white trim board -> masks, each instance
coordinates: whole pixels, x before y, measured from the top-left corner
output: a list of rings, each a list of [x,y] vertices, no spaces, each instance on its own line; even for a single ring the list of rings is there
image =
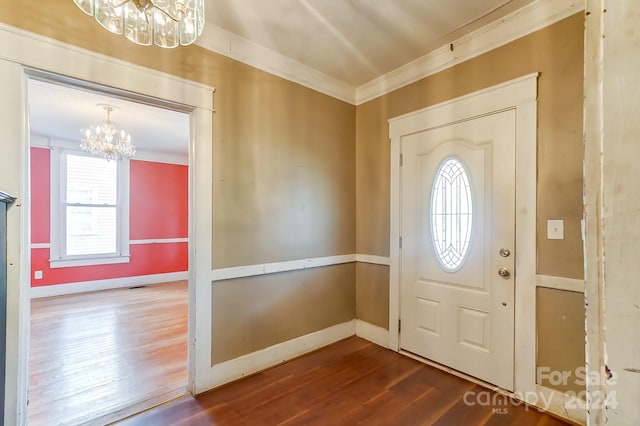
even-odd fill
[[[516,195],[515,266],[518,273],[515,297],[515,357],[514,390],[519,393],[535,391],[536,342],[535,305],[536,271],[536,167],[537,143],[537,110],[536,106],[538,73],[534,73],[461,97],[389,120],[391,188],[390,201],[390,247],[391,251],[389,307],[389,327],[390,333],[389,348],[400,351],[400,341],[396,326],[400,317],[400,304],[401,250],[398,243],[400,236],[401,195],[400,168],[401,141],[404,136],[439,126],[509,109],[516,109],[516,172],[515,191]]]
[[[259,264],[216,269],[211,271],[211,282],[255,276],[284,272],[296,271],[305,269],[336,265],[347,263],[359,262],[389,266],[390,262],[388,257],[360,254],[349,254],[345,255],[340,255],[314,258],[300,259],[288,261]]]
[[[448,43],[424,56],[357,87],[352,86],[340,80],[320,72],[308,66],[209,23],[196,44],[206,49],[223,55],[288,80],[352,104],[359,105],[455,65],[470,59],[548,26],[583,10],[585,5],[580,0],[537,0],[518,10]],[[449,50],[452,43],[455,51]]]
[[[127,92],[143,94],[152,97],[207,110],[213,112],[213,97],[209,95],[215,91],[214,87],[159,71],[150,69],[46,37],[2,23],[0,23],[0,59],[62,75],[80,79],[87,76],[93,76],[89,81],[102,86],[113,87]],[[171,89],[176,82],[184,88],[178,92]],[[57,56],[53,58],[49,55],[43,55],[42,52],[52,52],[56,50]],[[152,72],[155,78],[144,80]],[[126,80],[119,75],[127,75]],[[73,72],[68,71],[73,68]]]
[[[188,166],[189,160],[188,154],[184,154],[163,152],[155,151],[137,150],[135,154],[131,159],[133,161],[140,161],[153,162],[186,166]]]
[[[30,292],[31,299],[57,296],[104,290],[144,285],[149,285],[167,282],[186,280],[188,279],[188,272],[178,272],[159,274],[118,278],[61,284],[31,287]]]
[[[30,244],[30,248],[31,250],[40,249],[50,249],[50,243],[32,243]]]
[[[171,74],[141,66],[65,43],[2,23],[0,23],[0,59],[48,72],[92,82],[101,86],[111,87],[134,94],[138,94],[214,112],[212,93],[216,88],[197,82],[177,77]],[[183,88],[178,91],[174,90],[176,83]],[[148,78],[151,73],[154,78]]]
[[[390,259],[387,255],[386,257],[382,256],[363,254],[356,254],[356,262],[367,263],[372,264],[383,265],[390,266]]]
[[[554,289],[571,291],[575,292],[584,293],[584,288],[585,284],[584,280],[552,276],[542,275],[536,275],[536,283],[537,287],[541,287]]]
[[[370,323],[357,319],[355,324],[356,328],[356,335],[373,343],[377,345],[381,346],[385,348],[389,348],[389,331],[386,329]]]
[[[355,319],[340,324],[274,345],[269,347],[234,359],[213,365],[209,373],[208,381],[210,387],[199,391],[204,391],[233,381],[258,372],[296,357],[354,335],[356,330]]]
[[[133,240],[129,240],[128,244],[131,245],[157,244],[183,243],[188,243],[188,238],[168,238],[164,239],[153,239]],[[30,243],[30,249],[50,249],[50,243]]]
[[[303,259],[288,261],[225,268],[211,270],[211,281],[219,281],[246,277],[301,270],[311,268],[326,266],[336,265],[355,262],[357,256],[352,254],[344,255]]]
[[[188,243],[190,239],[186,238],[166,238],[164,239],[150,239],[134,240],[130,240],[129,243],[131,245],[136,245],[157,244],[161,244],[184,243]]]

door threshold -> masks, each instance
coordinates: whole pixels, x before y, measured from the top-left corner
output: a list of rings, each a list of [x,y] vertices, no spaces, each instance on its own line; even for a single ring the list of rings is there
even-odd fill
[[[508,390],[484,381],[452,368],[420,356],[406,350],[400,348],[398,352],[399,353],[427,365],[478,385],[497,393],[518,401],[525,405],[554,417],[570,423],[577,426],[581,426],[581,424],[556,412],[544,409],[544,408],[532,404],[522,399],[520,394]]]
[[[169,403],[186,396],[190,396],[192,394],[185,388],[166,392],[152,397],[143,401],[138,402],[131,405],[100,416],[87,422],[86,425],[99,425],[114,424],[165,404]]]
[[[420,356],[416,354],[400,348],[399,353],[421,362],[430,366],[446,372],[453,375],[501,394],[508,396],[513,396],[513,392],[477,378],[455,369]]]

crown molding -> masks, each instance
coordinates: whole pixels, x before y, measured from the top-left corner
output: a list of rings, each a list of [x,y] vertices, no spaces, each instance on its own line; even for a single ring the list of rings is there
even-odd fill
[[[351,104],[355,104],[355,87],[325,74],[315,69],[258,44],[223,29],[213,24],[207,23],[204,31],[196,43],[199,46],[285,79],[299,84]]]
[[[325,94],[355,105],[359,105],[477,56],[541,29],[583,10],[585,5],[580,0],[536,0],[528,5],[447,44],[407,64],[356,88],[346,83],[274,51],[211,24],[206,24],[205,31],[196,43],[204,48]],[[450,48],[452,43],[454,50]]]
[[[475,57],[527,35],[584,10],[584,2],[573,0],[537,0],[522,8],[484,26],[403,66],[396,69],[361,86],[356,89],[356,106],[366,102]]]

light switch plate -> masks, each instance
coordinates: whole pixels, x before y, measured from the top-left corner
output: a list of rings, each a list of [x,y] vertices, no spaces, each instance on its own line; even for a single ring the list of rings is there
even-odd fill
[[[40,270],[36,270],[34,273],[34,279],[38,280],[43,278],[43,271]]]
[[[547,220],[547,235],[548,239],[552,239],[563,240],[564,238],[564,220]]]

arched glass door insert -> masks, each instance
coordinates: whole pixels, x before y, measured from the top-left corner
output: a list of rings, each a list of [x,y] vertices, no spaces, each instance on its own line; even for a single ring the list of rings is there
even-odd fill
[[[462,162],[454,157],[448,157],[439,166],[435,176],[432,190],[430,216],[432,240],[435,256],[443,270],[450,272],[454,272],[461,268],[468,252],[472,233],[473,219],[473,203],[468,174]]]

